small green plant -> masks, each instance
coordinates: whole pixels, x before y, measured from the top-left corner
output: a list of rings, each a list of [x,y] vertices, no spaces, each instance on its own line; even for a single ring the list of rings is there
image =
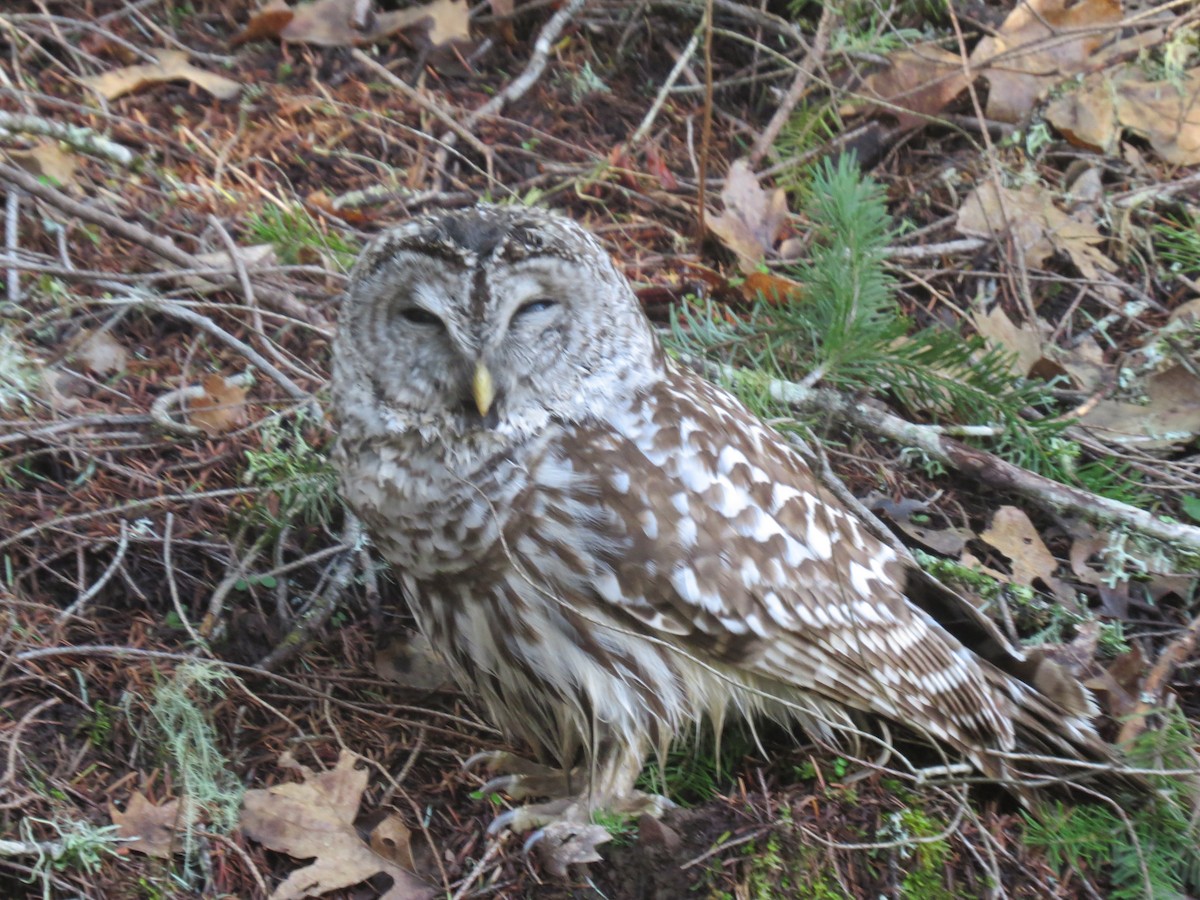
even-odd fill
[[[272,244],[281,262],[288,265],[327,261],[343,272],[350,270],[357,256],[358,248],[337,232],[321,230],[314,219],[300,206],[287,209],[269,205],[251,216],[248,225],[248,232],[255,240]]]
[[[915,806],[889,814],[880,830],[880,838],[902,843],[895,849],[905,873],[899,884],[899,896],[913,900],[953,900],[955,894],[947,888],[945,875],[952,852],[947,837],[943,835],[946,825]]]
[[[289,524],[320,525],[330,521],[337,506],[336,475],[324,450],[316,445],[312,434],[316,426],[311,423],[310,415],[301,409],[292,418],[276,417],[267,420],[262,427],[260,449],[245,451],[247,465],[242,477],[244,482],[264,489],[275,500],[271,504],[259,503],[254,506],[255,515],[272,529],[280,529]]]
[[[623,846],[631,843],[637,830],[636,821],[628,815],[607,810],[595,810],[592,815],[593,823],[602,827],[611,835],[613,846]]]
[[[31,881],[41,881],[43,899],[47,900],[55,895],[52,891],[54,883],[50,874],[51,870],[60,871],[79,870],[89,874],[97,873],[105,861],[116,858],[121,844],[116,825],[98,826],[89,822],[57,819],[51,820],[28,817],[20,821],[21,838],[30,845],[46,848],[31,867]],[[52,842],[41,843],[35,835],[34,826],[42,826],[50,829],[57,836]]]
[[[1071,478],[1059,459],[1044,452],[1045,443],[1061,434],[1071,422],[1054,418],[1053,400],[1046,386],[1014,377],[1008,354],[987,346],[982,340],[937,327],[912,332],[912,323],[900,313],[893,297],[894,282],[885,264],[885,251],[892,233],[881,186],[862,176],[848,156],[834,164],[827,161],[814,169],[801,199],[814,233],[809,258],[791,274],[804,286],[804,298],[787,304],[760,298],[745,317],[733,318],[722,308],[696,303],[680,307],[673,322],[672,341],[682,352],[698,355],[718,351],[739,372],[733,389],[760,414],[778,416],[780,408],[770,389],[774,380],[826,385],[854,393],[882,393],[918,414],[939,422],[990,425],[996,430],[988,449],[1014,463],[1052,477]]]
[[[1171,272],[1190,277],[1200,276],[1200,220],[1186,213],[1182,213],[1177,216],[1155,226],[1153,231],[1160,255],[1169,264]]]
[[[1061,802],[1042,811],[1037,817],[1025,814],[1024,843],[1045,853],[1048,862],[1061,869],[1070,866],[1085,872],[1106,868],[1111,882],[1110,899],[1123,900],[1145,897],[1174,899],[1200,889],[1200,835],[1193,811],[1196,802],[1194,780],[1170,774],[1144,774],[1150,790],[1135,803],[1116,800],[1111,804],[1087,803],[1069,807]],[[1149,770],[1196,770],[1196,758],[1193,749],[1196,739],[1185,716],[1177,710],[1167,714],[1162,728],[1144,732],[1125,750],[1129,765]]]
[[[243,789],[220,750],[216,731],[207,713],[214,699],[219,698],[224,684],[235,678],[228,670],[216,663],[197,661],[182,664],[170,679],[164,681],[155,690],[150,714],[158,729],[166,755],[175,772],[182,794],[182,821],[187,823],[183,844],[189,860],[195,849],[194,821],[202,813],[212,829],[228,834],[237,824]]]
[[[561,75],[559,79],[568,89],[573,102],[578,103],[590,94],[599,93],[609,93],[610,89],[594,70],[589,62],[585,62],[578,72],[568,72]]]

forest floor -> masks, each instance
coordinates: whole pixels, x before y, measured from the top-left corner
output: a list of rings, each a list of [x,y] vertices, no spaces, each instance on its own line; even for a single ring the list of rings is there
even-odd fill
[[[1078,817],[1036,827],[1003,791],[950,779],[927,785],[770,728],[726,736],[718,762],[709,737],[671,755],[660,774],[679,806],[660,822],[615,823],[602,861],[551,874],[562,861],[486,827],[508,800],[479,795],[485,777],[462,766],[477,751],[513,749],[413,638],[398,586],[341,510],[327,461],[329,352],[339,298],[355,256],[372,234],[413,214],[489,201],[539,204],[570,214],[604,240],[656,322],[688,331],[679,309],[718,311],[717,324],[785,317],[806,303],[813,165],[850,154],[886,199],[888,302],[910,327],[959,335],[1013,383],[1039,390],[1037,404],[1012,413],[1056,428],[1034,444],[1003,440],[993,421],[937,414],[893,385],[821,381],[867,411],[837,416],[812,399],[767,410],[817,438],[834,473],[909,546],[931,554],[1013,639],[1047,646],[1097,692],[1105,738],[1151,747],[1164,774],[1196,748],[1200,615],[1200,10],[1190,1],[1122,8],[1119,0],[811,4],[778,0],[519,0],[287,4],[208,0],[14,0],[0,10],[0,184],[6,197],[0,337],[0,897],[777,898],[1105,897],[1199,888],[1200,871],[1145,837],[1139,810],[1114,808],[1130,835],[1124,850],[1080,833]],[[745,368],[750,358],[708,342],[714,359]],[[780,364],[766,375],[795,383],[805,376]]]

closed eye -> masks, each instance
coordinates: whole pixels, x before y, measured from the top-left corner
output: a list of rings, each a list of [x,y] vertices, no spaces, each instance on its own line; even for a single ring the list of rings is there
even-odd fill
[[[425,309],[415,306],[411,306],[403,309],[400,313],[401,317],[413,324],[429,326],[443,327],[442,320],[435,314]]]
[[[537,298],[526,302],[517,309],[514,317],[532,313],[544,311],[558,305],[558,302],[549,298]]]

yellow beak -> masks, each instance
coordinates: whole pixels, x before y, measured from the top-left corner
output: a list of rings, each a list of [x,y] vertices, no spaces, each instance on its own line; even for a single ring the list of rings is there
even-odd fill
[[[476,365],[472,382],[472,394],[477,408],[481,416],[486,417],[495,397],[495,388],[491,373],[481,360]]]

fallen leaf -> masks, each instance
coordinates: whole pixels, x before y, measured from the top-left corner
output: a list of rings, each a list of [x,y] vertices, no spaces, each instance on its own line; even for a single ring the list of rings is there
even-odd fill
[[[784,303],[798,301],[802,292],[802,286],[799,282],[774,274],[757,271],[748,274],[742,282],[741,290],[745,299],[752,302],[761,297],[772,303]]]
[[[209,374],[201,381],[206,396],[190,401],[187,417],[191,424],[202,429],[212,437],[241,426],[247,421],[245,402],[249,389],[218,374]]]
[[[1132,133],[1145,139],[1160,157],[1175,165],[1200,165],[1200,69],[1193,69],[1179,79],[1170,81],[1149,81],[1139,67],[1129,66],[1117,73],[1100,72],[1087,77],[1077,89],[1052,101],[1046,109],[1046,119],[1072,143],[1111,154],[1116,152],[1122,132]]]
[[[139,791],[134,791],[130,797],[123,812],[119,810],[110,802],[108,806],[111,818],[119,836],[124,839],[122,846],[149,856],[165,859],[182,849],[176,833],[183,824],[180,820],[179,800],[174,799],[160,805],[155,804]]]
[[[427,39],[434,47],[470,38],[468,0],[434,0],[423,5],[377,14],[369,20],[366,28],[355,27],[353,6],[344,0],[317,0],[292,7],[282,0],[273,0],[253,15],[245,28],[233,41],[238,44],[253,40],[274,39],[320,46],[346,47],[371,44],[386,39],[400,31],[420,26],[427,27]]]
[[[1026,117],[1043,92],[1086,69],[1095,53],[1111,36],[1112,31],[1103,26],[1119,23],[1123,16],[1120,0],[1084,0],[1072,4],[1069,0],[1021,0],[994,34],[984,37],[975,47],[970,57],[971,67],[984,73],[989,83],[986,113],[988,118],[1003,122],[1020,122]]]
[[[998,304],[985,313],[977,309],[971,311],[970,318],[977,332],[990,345],[1012,354],[1012,373],[1024,377],[1043,357],[1043,342],[1039,329],[1035,323],[1024,322],[1020,326],[1013,322]]]
[[[1118,118],[1124,129],[1146,139],[1159,156],[1173,165],[1190,166],[1200,164],[1200,68],[1191,70],[1177,81],[1148,81],[1140,70],[1131,67],[1118,84],[1116,105]]]
[[[886,67],[868,76],[863,82],[861,93],[871,101],[863,107],[845,107],[842,114],[858,111],[870,114],[878,112],[895,117],[900,129],[906,130],[925,125],[966,88],[969,82],[960,56],[932,44],[922,44],[896,51],[889,55]]]
[[[57,185],[69,188],[74,193],[80,193],[80,187],[75,177],[78,167],[78,159],[75,154],[64,150],[58,141],[43,139],[27,150],[7,150],[8,156],[21,167],[32,174],[48,179]]]
[[[78,345],[73,356],[85,367],[98,375],[103,376],[124,370],[128,360],[128,352],[113,336],[110,330],[98,330],[87,335]]]
[[[369,834],[369,845],[373,852],[410,872],[415,872],[417,867],[414,862],[412,844],[412,832],[399,816],[392,814],[384,818]]]
[[[82,79],[83,83],[105,98],[111,100],[146,87],[166,82],[185,80],[197,85],[219,99],[226,100],[233,98],[240,92],[241,86],[238,82],[193,66],[187,60],[187,53],[175,50],[160,50],[155,52],[158,63],[130,66]]]
[[[466,40],[470,38],[469,11],[467,0],[434,0],[427,5],[380,14],[372,40],[379,40],[396,32],[428,21],[427,37],[431,45],[438,47],[456,40]]]
[[[269,848],[299,859],[313,859],[310,864],[292,872],[273,892],[270,900],[290,900],[322,894],[355,885],[382,872],[392,878],[392,887],[382,895],[383,900],[425,900],[435,893],[405,868],[371,849],[358,835],[354,822],[369,777],[366,769],[356,769],[357,755],[343,750],[334,769],[317,773],[300,766],[305,781],[245,792],[240,825],[243,834]]]
[[[1022,586],[1034,587],[1035,581],[1041,581],[1056,597],[1059,601],[1072,607],[1077,606],[1076,591],[1055,576],[1059,563],[1045,545],[1027,515],[1019,508],[1004,505],[997,510],[988,529],[980,534],[980,538],[1010,560],[1011,574],[1006,580]]]
[[[1054,203],[1052,193],[1037,185],[1027,184],[1017,188],[997,187],[990,181],[971,191],[958,212],[957,228],[963,235],[998,238],[1007,235],[1032,267],[1041,267],[1056,251],[1065,254],[1085,278],[1100,281],[1101,273],[1114,271],[1117,265],[1098,249],[1106,240],[1094,224],[1060,210]]]
[[[1147,402],[1143,404],[1116,400],[1101,400],[1078,421],[1106,442],[1145,449],[1173,448],[1187,444],[1200,434],[1200,380],[1182,365],[1177,365],[1149,377],[1144,383],[1143,390]]]
[[[774,245],[786,220],[787,212],[786,194],[781,187],[769,192],[761,187],[748,162],[740,158],[731,165],[721,196],[725,209],[721,214],[708,217],[709,227],[723,243],[738,255],[741,268],[748,273],[754,271],[767,253]]]

